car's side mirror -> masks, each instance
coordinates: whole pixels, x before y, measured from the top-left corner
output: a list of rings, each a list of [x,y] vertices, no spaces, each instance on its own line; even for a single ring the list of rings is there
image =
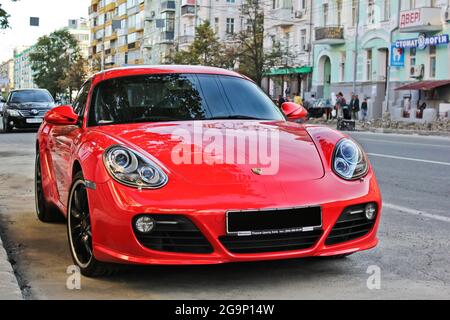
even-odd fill
[[[44,119],[47,123],[55,125],[77,125],[78,121],[78,116],[74,111],[72,107],[67,105],[62,106],[56,107],[46,113]]]
[[[6,103],[6,99],[2,97],[0,99],[1,104],[2,103]]]
[[[308,117],[308,112],[303,106],[296,104],[292,102],[286,102],[282,104],[281,109],[282,111],[286,116],[289,120],[304,120]]]

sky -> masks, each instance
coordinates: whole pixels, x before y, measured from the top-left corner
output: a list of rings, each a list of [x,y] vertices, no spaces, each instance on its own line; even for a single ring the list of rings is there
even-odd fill
[[[40,36],[47,34],[53,31],[67,26],[69,19],[76,19],[81,17],[88,18],[88,8],[90,4],[91,0],[20,0],[16,3],[9,0],[0,0],[2,7],[11,15],[10,20],[10,29],[0,31],[0,63],[13,57],[13,49],[18,46],[34,44]],[[40,17],[40,27],[31,27],[29,24],[30,17]]]

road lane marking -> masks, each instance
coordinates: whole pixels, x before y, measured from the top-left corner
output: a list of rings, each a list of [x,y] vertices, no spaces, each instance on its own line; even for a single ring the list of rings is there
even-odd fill
[[[450,163],[446,162],[435,161],[429,160],[412,158],[404,157],[389,155],[380,154],[372,153],[366,153],[370,156],[378,157],[389,158],[399,160],[404,160],[411,161],[428,163],[442,165],[446,166],[450,166]]]
[[[392,204],[388,203],[383,203],[383,208],[387,208],[414,215],[420,216],[436,220],[450,223],[450,217],[447,217],[439,215],[433,214],[418,210],[405,207]]]
[[[450,148],[450,145],[440,145],[434,144],[418,143],[412,142],[394,141],[382,140],[363,138],[356,139],[360,141],[377,142],[383,143],[398,144],[403,144],[421,146],[435,147],[444,148]]]

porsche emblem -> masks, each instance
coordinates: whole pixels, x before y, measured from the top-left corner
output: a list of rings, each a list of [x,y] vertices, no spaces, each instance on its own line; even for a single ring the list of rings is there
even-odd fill
[[[252,168],[252,172],[257,175],[261,175],[263,174],[263,170],[260,168]]]

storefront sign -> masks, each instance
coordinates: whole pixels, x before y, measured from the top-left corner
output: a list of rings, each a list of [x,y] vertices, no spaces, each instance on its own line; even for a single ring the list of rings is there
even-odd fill
[[[421,20],[421,9],[414,9],[416,10],[401,12],[400,17],[400,28],[404,28],[412,26],[420,25],[422,23]]]
[[[404,67],[405,65],[405,50],[406,49],[397,47],[395,46],[397,45],[393,44],[391,50],[391,66],[396,67]]]
[[[429,46],[429,45],[434,46],[448,44],[450,41],[449,35],[447,34],[438,35],[434,36],[428,36],[425,34],[421,34],[418,38],[401,40],[396,41],[395,46],[397,48],[417,48],[422,50]]]

